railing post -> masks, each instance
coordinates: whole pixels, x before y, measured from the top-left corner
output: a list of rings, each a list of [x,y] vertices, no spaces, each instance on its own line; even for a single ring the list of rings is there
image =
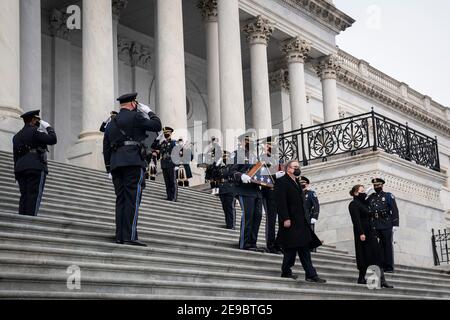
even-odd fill
[[[411,155],[411,151],[410,137],[409,132],[410,134],[409,128],[409,124],[407,121],[406,126],[406,160],[410,161],[412,160]]]
[[[432,229],[432,235],[431,239],[432,243],[432,248],[434,263],[435,266],[439,266],[439,257],[437,252],[436,241],[434,231],[434,229]]]
[[[449,241],[447,231],[448,230],[444,229],[444,234],[445,246],[446,260],[447,264],[450,264],[449,253],[448,243]]]
[[[304,128],[302,124],[301,127],[301,146],[303,162],[303,166],[307,166],[308,164],[308,162],[305,149],[304,136]]]
[[[436,161],[436,171],[440,172],[441,170],[440,164],[440,160],[439,149],[437,136],[436,135],[434,141],[435,145]]]
[[[372,120],[373,132],[373,150],[374,152],[378,150],[378,141],[376,126],[376,121],[374,109],[372,106],[371,116]],[[370,137],[369,140],[370,142]]]

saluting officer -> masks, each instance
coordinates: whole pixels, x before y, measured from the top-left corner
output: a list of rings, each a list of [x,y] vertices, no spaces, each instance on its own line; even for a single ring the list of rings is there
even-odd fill
[[[148,106],[140,106],[136,100],[137,93],[132,93],[121,96],[117,100],[120,102],[121,108],[119,113],[106,127],[103,145],[104,160],[107,172],[112,174],[115,191],[117,197],[116,204],[116,243],[141,246],[147,246],[138,240],[137,227],[139,208],[143,189],[145,188],[145,182],[144,175],[147,164],[145,160],[146,156],[145,148],[142,142],[146,139],[146,131],[157,132],[161,131],[161,121]],[[148,115],[148,118],[144,114]]]
[[[233,176],[231,173],[231,168],[233,163],[229,164],[229,152],[225,151],[224,150],[222,158],[217,161],[216,166],[217,177],[216,177],[219,190],[219,195],[224,213],[225,217],[226,227],[228,229],[234,230],[236,222],[236,211],[235,207],[236,201],[236,196],[234,183]]]
[[[266,224],[265,233],[267,249],[269,253],[280,254],[281,252],[279,245],[276,244],[276,232],[277,210],[277,200],[275,194],[274,188],[266,187],[261,187],[264,210],[266,214]],[[268,140],[265,146],[265,150],[263,154],[259,159],[265,163],[269,170],[273,181],[277,179],[281,178],[285,175],[285,171],[280,171],[279,160],[273,152],[273,145],[271,140]]]
[[[23,128],[13,138],[14,173],[20,189],[21,195],[19,207],[19,215],[37,216],[45,185],[46,177],[48,173],[47,158],[48,146],[57,144],[57,137],[54,129],[46,122],[39,118],[40,110],[36,110],[25,113],[21,117],[25,124]]]
[[[239,137],[240,146],[233,154],[233,161],[234,165],[230,168],[235,182],[235,189],[243,212],[241,220],[241,226],[239,248],[243,250],[258,251],[257,244],[257,239],[262,216],[262,195],[259,185],[252,183],[252,178],[246,174],[258,161],[255,148],[251,145],[253,138],[249,134],[245,134]]]
[[[380,241],[380,245],[382,252],[383,267],[384,271],[389,273],[394,271],[394,261],[393,238],[393,232],[395,232],[399,226],[399,212],[394,195],[383,191],[383,187],[386,182],[380,178],[376,178],[371,181],[374,187],[375,193],[369,196],[368,200],[371,219],[377,235]]]
[[[167,200],[175,202],[177,201],[177,196],[178,190],[176,182],[176,166],[172,160],[172,152],[177,143],[172,139],[172,135],[175,130],[169,127],[164,127],[163,132],[165,140],[161,142],[157,140],[152,144],[152,149],[156,151],[161,161],[161,168],[163,172],[164,179],[166,188]]]

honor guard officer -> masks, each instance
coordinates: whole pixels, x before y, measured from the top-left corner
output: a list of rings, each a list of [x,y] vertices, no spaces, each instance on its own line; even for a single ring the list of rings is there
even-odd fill
[[[156,150],[159,156],[164,178],[166,188],[167,200],[176,202],[177,200],[176,168],[176,166],[172,160],[172,152],[175,146],[176,146],[176,142],[172,140],[172,135],[175,130],[169,127],[164,127],[163,130],[165,140],[161,142],[156,140],[152,145],[152,149]]]
[[[265,231],[266,243],[268,252],[276,254],[281,254],[280,247],[276,243],[276,231],[277,209],[277,204],[275,195],[274,188],[266,187],[261,187],[262,196],[263,200],[263,204],[264,210],[266,214],[266,226]],[[265,150],[264,154],[259,159],[264,162],[268,168],[272,177],[273,182],[277,179],[281,178],[285,175],[285,171],[278,171],[279,167],[279,159],[272,153],[273,145],[270,139],[265,146]]]
[[[231,173],[232,162],[230,165],[229,162],[230,152],[224,151],[223,156],[216,164],[216,170],[217,174],[216,181],[218,185],[219,191],[219,195],[222,205],[225,216],[226,228],[231,230],[235,230],[236,218],[236,211],[235,207],[236,201],[236,197],[233,176]]]
[[[384,179],[377,178],[372,180],[375,192],[375,193],[369,196],[368,200],[371,219],[377,235],[380,241],[380,245],[382,252],[382,259],[383,261],[382,266],[385,272],[394,272],[393,232],[395,232],[399,226],[399,212],[394,195],[391,193],[387,193],[382,190],[385,183]]]
[[[116,243],[141,246],[147,246],[138,241],[137,226],[139,208],[143,189],[145,188],[145,183],[144,174],[147,164],[145,160],[146,156],[145,148],[142,142],[146,137],[146,131],[157,132],[161,131],[161,121],[149,108],[140,106],[140,111],[138,111],[138,102],[136,101],[137,93],[122,95],[117,99],[120,103],[121,107],[119,114],[106,127],[103,145],[104,160],[106,166],[107,172],[112,174],[113,182],[117,199],[116,202]],[[144,113],[148,114],[148,118],[142,114]]]
[[[253,138],[249,134],[245,134],[239,137],[240,146],[233,154],[233,165],[230,170],[235,182],[235,189],[243,212],[241,220],[241,224],[239,248],[243,250],[258,251],[257,246],[257,239],[262,216],[262,195],[259,185],[252,183],[252,178],[246,174],[258,161],[256,153],[256,148],[252,147]]]
[[[37,216],[43,193],[46,177],[48,173],[47,158],[48,146],[57,144],[57,137],[54,129],[46,122],[39,118],[40,110],[26,112],[21,117],[25,124],[22,130],[17,133],[13,139],[14,171],[16,179],[19,185],[21,195],[19,207],[19,215]]]
[[[309,191],[310,181],[307,177],[301,176],[300,181],[301,187],[305,195],[307,212],[306,213],[306,219],[310,222],[312,230],[314,231],[315,225],[319,219],[320,207],[319,201],[316,192],[310,189]]]

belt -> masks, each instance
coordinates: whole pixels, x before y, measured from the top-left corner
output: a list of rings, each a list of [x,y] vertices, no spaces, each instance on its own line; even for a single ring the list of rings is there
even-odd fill
[[[124,141],[123,144],[123,146],[141,146],[141,143],[136,141]]]
[[[389,218],[389,214],[386,212],[380,212],[382,213],[374,212],[376,213],[371,213],[370,216],[372,219],[378,219],[380,218],[387,219]]]

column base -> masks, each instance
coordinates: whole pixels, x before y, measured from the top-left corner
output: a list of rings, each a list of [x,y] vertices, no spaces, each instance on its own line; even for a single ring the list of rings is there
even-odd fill
[[[12,152],[13,150],[12,138],[23,126],[23,122],[19,116],[23,113],[20,109],[8,107],[4,107],[0,106],[0,151]]]
[[[103,155],[103,134],[99,132],[85,132],[80,134],[79,139],[69,150],[67,156],[68,162],[71,164],[92,169],[105,170],[104,160]]]

